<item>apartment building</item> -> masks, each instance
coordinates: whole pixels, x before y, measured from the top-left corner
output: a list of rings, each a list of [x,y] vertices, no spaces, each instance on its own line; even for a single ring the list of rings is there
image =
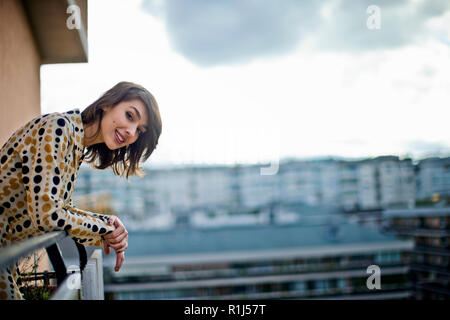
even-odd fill
[[[397,234],[400,238],[413,240],[415,245],[410,257],[410,277],[412,284],[413,297],[418,300],[427,299],[450,299],[450,208],[428,207],[426,208],[404,209],[387,210],[383,211],[382,226],[384,230]]]
[[[416,184],[413,165],[410,159],[401,160],[394,156],[356,161],[335,160],[331,159],[312,161],[293,161],[280,163],[278,174],[272,175],[261,175],[261,165],[216,166],[200,167],[193,166],[173,169],[151,169],[143,179],[132,177],[129,182],[123,181],[112,181],[112,171],[89,171],[85,166],[81,167],[75,195],[78,196],[110,193],[115,210],[135,221],[141,221],[158,215],[173,214],[182,220],[185,215],[196,210],[208,212],[215,214],[220,211],[231,212],[258,211],[278,204],[294,202],[303,202],[309,205],[321,205],[337,207],[345,211],[369,210],[400,207],[414,207]]]
[[[112,272],[113,261],[107,261],[105,265],[112,265],[105,269],[105,294],[107,299],[315,299],[409,299],[411,295],[407,277],[408,269],[406,262],[408,252],[413,248],[413,241],[400,240],[372,229],[360,226],[327,211],[314,211],[295,224],[279,225],[179,229],[160,231],[138,231],[129,233],[129,246],[127,252],[127,262],[118,273]],[[368,266],[377,265],[381,269],[380,288],[369,288],[367,282],[369,275]]]
[[[430,199],[434,197],[441,198],[450,197],[450,157],[445,158],[430,158],[419,161],[416,167],[417,185],[417,199],[422,200]]]

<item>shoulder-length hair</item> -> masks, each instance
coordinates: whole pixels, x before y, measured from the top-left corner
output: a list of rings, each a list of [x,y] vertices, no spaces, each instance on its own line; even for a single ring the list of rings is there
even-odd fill
[[[120,82],[106,92],[98,99],[86,108],[81,114],[82,120],[84,125],[89,125],[97,122],[98,127],[94,137],[99,134],[103,113],[102,107],[114,107],[122,101],[129,101],[135,99],[141,100],[147,109],[148,113],[148,130],[141,134],[135,142],[131,144],[115,150],[110,150],[105,143],[94,144],[88,147],[85,156],[85,161],[92,164],[96,169],[104,169],[110,167],[116,175],[129,177],[131,175],[142,177],[144,173],[138,162],[147,160],[150,156],[158,144],[158,140],[162,130],[162,124],[157,102],[151,93],[143,87],[137,84],[130,82]]]

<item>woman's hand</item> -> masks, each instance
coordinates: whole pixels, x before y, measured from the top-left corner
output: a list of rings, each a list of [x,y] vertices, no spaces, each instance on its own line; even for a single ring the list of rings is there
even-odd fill
[[[103,236],[104,240],[104,249],[106,254],[110,254],[110,247],[114,249],[116,253],[116,262],[115,271],[117,272],[123,264],[124,258],[124,252],[127,248],[128,244],[128,232],[123,224],[117,216],[111,216],[109,220],[108,219],[108,224],[113,225],[116,229],[111,233],[107,235]]]
[[[124,257],[124,252],[122,251],[123,252],[116,253],[116,261],[115,270],[116,272],[119,271],[123,263],[125,258]],[[110,249],[108,244],[105,239],[103,242],[104,244],[104,249],[106,254],[110,254]]]

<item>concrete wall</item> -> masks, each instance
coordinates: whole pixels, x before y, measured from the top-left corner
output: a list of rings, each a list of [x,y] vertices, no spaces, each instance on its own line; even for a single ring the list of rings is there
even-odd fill
[[[22,2],[18,0],[0,0],[0,147],[4,144],[13,132],[23,125],[27,121],[40,114],[40,58],[34,38]],[[37,253],[39,264],[38,273],[49,269],[49,261],[44,249],[40,249]],[[34,263],[33,255],[28,259],[23,259],[20,265],[20,270],[24,272],[31,271]]]
[[[0,0],[0,118],[0,146],[4,144],[12,133],[27,121],[37,116],[41,113],[40,104],[40,57],[22,2],[18,0]]]
[[[80,32],[67,29],[66,24],[68,2],[64,0],[0,0],[0,147],[8,140],[12,133],[22,126],[28,121],[41,114],[40,99],[40,67],[42,63],[56,63],[87,62],[87,53],[85,49],[87,34],[87,0],[74,1],[73,3],[80,7],[85,31]],[[44,248],[36,252],[39,257],[39,265],[38,272],[49,270],[50,265]],[[23,259],[20,265],[20,270],[24,272],[31,271],[34,263],[33,253],[30,259]]]

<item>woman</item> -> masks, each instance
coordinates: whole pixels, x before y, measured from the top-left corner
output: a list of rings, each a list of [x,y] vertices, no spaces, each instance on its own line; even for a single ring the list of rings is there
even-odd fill
[[[81,113],[77,109],[67,112],[42,115],[30,121],[12,135],[0,151],[0,240],[3,248],[30,237],[57,230],[66,230],[70,237],[81,244],[95,246],[103,246],[107,255],[112,247],[117,252],[115,271],[119,270],[124,260],[124,251],[127,247],[127,231],[118,217],[92,213],[72,207],[71,198],[78,169],[83,160],[100,169],[111,167],[116,175],[128,177],[132,175],[142,176],[139,163],[148,159],[157,145],[162,129],[162,125],[157,103],[151,93],[141,86],[130,82],[120,82],[104,94]],[[24,299],[16,283],[18,277],[17,264],[5,270],[0,270],[0,299]]]

